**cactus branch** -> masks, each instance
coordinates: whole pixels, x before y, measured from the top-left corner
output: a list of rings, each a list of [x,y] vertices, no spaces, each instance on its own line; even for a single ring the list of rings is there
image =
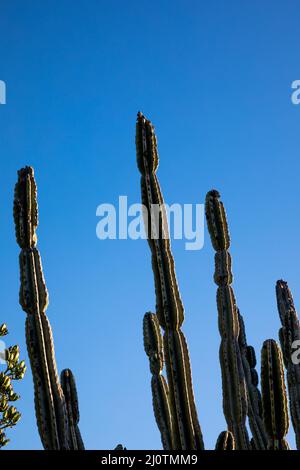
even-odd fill
[[[145,352],[149,358],[150,368],[152,374],[151,387],[152,388],[153,404],[154,413],[158,427],[160,431],[162,440],[163,448],[166,450],[172,450],[174,447],[174,441],[172,417],[170,406],[168,385],[162,374],[164,363],[163,341],[162,338],[159,323],[156,315],[150,312],[145,314],[143,323],[144,343]]]
[[[286,282],[282,280],[278,280],[276,286],[276,293],[278,309],[282,327],[279,332],[279,336],[282,348],[284,362],[287,373],[287,382],[288,386],[290,411],[292,423],[296,436],[296,441],[297,449],[300,450],[300,365],[297,361],[293,361],[293,352],[294,354],[293,344],[299,347],[300,335],[300,328],[298,316],[294,304],[292,294]]]
[[[61,384],[65,398],[68,420],[69,437],[70,447],[71,450],[85,450],[80,431],[78,425],[80,417],[78,399],[75,379],[71,370],[69,369],[64,369],[61,373]]]
[[[256,357],[254,348],[252,346],[248,346],[246,337],[244,321],[242,315],[238,311],[239,327],[239,344],[247,388],[249,425],[253,436],[253,445],[256,450],[266,450],[268,445],[268,439],[265,430],[262,417],[262,410],[261,395],[258,386],[258,375],[256,369]]]
[[[263,416],[265,426],[269,439],[268,450],[287,450],[289,447],[285,437],[288,431],[289,423],[286,393],[284,378],[282,355],[281,350],[276,341],[270,339],[264,342],[261,353],[261,382],[262,394]]]

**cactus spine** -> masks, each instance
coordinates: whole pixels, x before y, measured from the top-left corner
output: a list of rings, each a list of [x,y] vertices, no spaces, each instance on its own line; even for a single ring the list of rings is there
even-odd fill
[[[279,332],[279,336],[283,354],[283,358],[287,374],[287,380],[289,395],[289,401],[291,418],[296,437],[296,441],[297,449],[300,450],[300,364],[293,362],[293,343],[300,340],[300,328],[298,316],[294,304],[292,294],[286,282],[282,280],[278,280],[276,286],[276,290],[277,304],[282,327]],[[299,344],[295,343],[298,348]]]
[[[212,244],[216,252],[215,257],[215,269],[214,280],[218,287],[217,292],[217,303],[219,320],[218,322],[221,339],[220,352],[220,359],[222,375],[223,399],[223,408],[229,431],[231,431],[234,437],[237,450],[250,450],[250,444],[246,427],[246,416],[248,411],[248,407],[246,385],[241,354],[238,341],[240,330],[238,312],[235,297],[231,284],[233,278],[231,268],[231,257],[228,251],[230,244],[230,240],[225,210],[217,191],[213,190],[207,194],[205,207],[207,222]]]
[[[35,395],[35,407],[38,427],[41,440],[45,449],[60,450],[72,448],[72,444],[69,441],[69,425],[65,397],[58,377],[51,326],[45,312],[48,305],[48,295],[43,274],[40,255],[36,247],[37,241],[36,231],[38,223],[37,190],[32,167],[25,167],[18,172],[18,180],[15,187],[14,212],[14,218],[16,230],[16,239],[21,249],[20,256],[20,303],[23,309],[27,313],[26,324],[26,339],[34,383]]]
[[[163,340],[169,392],[169,400],[172,417],[173,443],[175,449],[204,449],[201,430],[199,425],[192,386],[191,369],[186,341],[181,329],[184,318],[184,311],[177,282],[173,257],[171,250],[163,198],[156,174],[158,163],[157,141],[152,124],[140,112],[137,119],[136,132],[137,163],[141,174],[141,181],[142,201],[147,210],[145,217],[146,231],[151,252],[156,294],[156,312],[158,321],[164,332]],[[168,441],[172,442],[172,435]]]
[[[285,439],[289,426],[289,420],[288,416],[286,392],[284,378],[282,355],[281,350],[275,340],[266,340],[263,344],[261,355],[261,382],[262,394],[263,416],[265,426],[269,439],[268,450],[289,450],[289,445]]]

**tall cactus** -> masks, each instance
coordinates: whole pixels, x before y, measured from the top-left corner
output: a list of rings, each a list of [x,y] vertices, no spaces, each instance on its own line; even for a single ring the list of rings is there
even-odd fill
[[[261,381],[262,395],[263,415],[265,426],[269,439],[268,450],[288,450],[289,446],[285,438],[288,431],[289,423],[286,393],[284,380],[283,363],[281,350],[275,340],[266,340],[263,345],[261,353]]]
[[[224,206],[220,200],[220,196],[217,191],[213,190],[207,194],[205,207],[207,222],[212,244],[216,252],[215,257],[215,269],[214,280],[218,287],[217,292],[217,302],[219,321],[219,330],[221,338],[220,353],[220,359],[222,375],[223,401],[223,408],[229,431],[233,434],[237,450],[250,450],[250,444],[246,424],[246,418],[248,410],[248,404],[245,377],[240,349],[238,340],[240,330],[238,312],[235,297],[231,284],[233,278],[231,268],[231,257],[228,251],[230,244],[230,239]]]
[[[293,426],[296,436],[296,441],[297,449],[300,450],[300,364],[293,362],[293,353],[295,352],[293,348],[293,343],[300,340],[300,328],[298,316],[294,304],[292,294],[286,282],[282,280],[278,280],[276,286],[276,290],[277,304],[282,327],[279,332],[279,336],[282,349],[284,362],[287,373],[287,380],[289,395],[290,413]],[[299,348],[299,343],[295,345]]]
[[[191,369],[188,350],[185,338],[181,328],[184,318],[184,310],[180,295],[176,277],[174,261],[171,251],[165,207],[156,172],[158,165],[158,158],[157,143],[154,128],[149,120],[148,120],[139,112],[136,127],[136,140],[137,162],[141,175],[141,181],[142,201],[147,210],[145,217],[145,223],[148,240],[152,255],[152,264],[155,282],[156,300],[156,312],[158,321],[164,332],[164,347],[169,393],[169,402],[172,415],[173,431],[173,441],[174,449],[204,449],[203,440],[196,409],[192,385]]]
[[[42,443],[45,449],[56,450],[63,450],[73,448],[69,440],[69,425],[65,397],[58,377],[51,326],[45,312],[48,305],[48,295],[43,274],[40,255],[36,247],[37,241],[36,231],[38,223],[37,189],[34,177],[34,170],[30,167],[25,167],[18,172],[18,180],[15,187],[14,212],[14,218],[16,230],[16,239],[21,249],[20,256],[20,303],[23,309],[27,313],[26,324],[26,339],[34,383],[35,395],[35,406],[38,428]]]

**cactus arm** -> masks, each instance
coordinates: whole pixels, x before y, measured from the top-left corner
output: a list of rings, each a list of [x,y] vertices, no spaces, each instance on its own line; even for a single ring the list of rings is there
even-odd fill
[[[211,239],[212,245],[216,252],[215,257],[215,269],[214,280],[218,287],[217,292],[218,324],[221,338],[220,353],[220,359],[222,375],[223,401],[223,408],[229,431],[233,433],[237,450],[250,450],[250,444],[246,427],[246,417],[248,410],[248,404],[245,377],[238,340],[239,336],[239,324],[238,313],[234,293],[231,286],[232,280],[231,261],[231,257],[228,251],[230,244],[230,239],[225,210],[218,192],[214,190],[207,193],[205,206],[207,223]]]
[[[21,249],[20,258],[20,303],[23,309],[27,313],[26,326],[26,340],[32,371],[35,390],[35,404],[38,427],[43,445],[47,449],[68,449],[67,420],[64,396],[59,383],[55,359],[51,328],[45,312],[48,304],[48,295],[43,275],[40,256],[36,246],[37,240],[36,231],[38,223],[37,198],[37,192],[33,169],[28,166],[18,172],[18,181],[15,188],[14,215],[17,241]]]
[[[163,341],[161,335],[159,323],[156,315],[150,312],[147,312],[144,317],[143,324],[144,348],[146,353],[149,358],[150,370],[152,374],[151,384],[153,400],[153,408],[156,421],[161,434],[162,443],[165,450],[172,450],[174,447],[174,440],[172,416],[169,400],[169,392],[167,383],[162,374],[164,363]]]
[[[220,451],[235,450],[235,443],[233,434],[229,431],[222,431],[218,437],[215,448],[216,451]]]
[[[241,353],[243,368],[244,371],[247,389],[248,403],[248,411],[249,423],[253,438],[253,445],[256,450],[267,450],[268,441],[263,422],[262,415],[261,395],[258,386],[258,375],[255,368],[256,364],[256,357],[254,348],[247,345],[244,321],[242,315],[238,311],[239,326],[240,330],[239,335],[239,345]]]
[[[70,445],[71,450],[83,450],[85,449],[84,445],[78,425],[80,417],[79,411],[78,398],[75,379],[73,374],[70,369],[64,369],[61,373],[61,384],[66,402],[66,406],[68,418],[69,439]]]
[[[174,262],[171,250],[163,198],[155,171],[158,166],[158,159],[157,144],[153,126],[140,112],[137,119],[136,134],[137,162],[141,175],[141,181],[142,201],[147,210],[145,217],[145,224],[150,248],[152,255],[152,264],[155,282],[156,298],[156,311],[159,322],[164,331],[164,346],[169,390],[170,404],[174,421],[175,449],[190,449],[203,448],[203,441],[194,401],[193,391],[191,386],[192,382],[187,348],[181,328],[184,318],[184,312],[176,277]],[[159,218],[155,217],[152,212],[155,206],[159,211]]]
[[[37,423],[40,436],[44,449],[55,449],[59,448],[59,443],[55,415],[53,397],[49,388],[44,386],[45,370],[45,366],[41,369],[41,355],[35,346],[38,342],[36,331],[36,327],[32,321],[27,316],[26,321],[26,343],[32,372],[34,387],[34,398]],[[49,376],[47,373],[47,378],[49,381]]]
[[[292,423],[296,436],[296,441],[297,449],[300,450],[300,364],[294,364],[292,358],[293,350],[292,345],[294,341],[300,340],[300,328],[298,316],[294,304],[292,294],[286,282],[281,280],[278,280],[276,286],[276,290],[277,304],[282,327],[279,332],[279,336],[283,354],[284,363],[287,373],[287,380],[289,395],[289,404]]]
[[[289,427],[289,423],[286,393],[284,380],[283,363],[281,350],[275,340],[266,340],[263,345],[261,353],[261,382],[262,394],[263,416],[265,426],[269,439],[268,450],[288,450],[289,446],[285,438]]]

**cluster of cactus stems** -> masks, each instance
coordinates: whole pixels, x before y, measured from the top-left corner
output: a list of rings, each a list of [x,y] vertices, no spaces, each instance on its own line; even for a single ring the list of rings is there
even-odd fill
[[[6,436],[5,430],[13,427],[18,423],[21,417],[21,413],[17,410],[15,406],[10,404],[12,402],[16,402],[21,397],[16,393],[14,391],[12,381],[23,379],[26,371],[26,366],[23,360],[20,361],[20,352],[19,347],[16,345],[10,347],[2,352],[1,353],[1,358],[6,365],[6,367],[4,371],[0,373],[0,448],[4,447],[9,441],[9,440]],[[8,333],[7,325],[3,324],[0,327],[0,337],[5,337]]]
[[[206,219],[212,245],[215,251],[215,267],[214,280],[217,286],[218,323],[221,340],[219,355],[222,375],[223,409],[228,429],[222,432],[217,439],[216,450],[288,450],[289,446],[286,440],[289,422],[283,363],[286,367],[291,417],[296,436],[297,448],[300,449],[300,365],[292,359],[294,341],[300,340],[300,325],[290,292],[285,281],[278,281],[276,288],[278,308],[282,325],[279,334],[283,354],[275,340],[265,340],[261,353],[261,392],[259,388],[259,378],[256,369],[256,355],[253,347],[247,344],[244,320],[238,308],[232,285],[233,280],[229,232],[225,209],[217,190],[208,191],[205,203]],[[156,173],[158,166],[158,149],[153,124],[138,112],[136,127],[136,143],[137,163],[141,176],[141,187],[142,203],[147,209],[144,213],[145,226],[152,257],[156,299],[156,313],[145,313],[143,326],[144,346],[150,365],[154,414],[160,432],[163,447],[170,450],[189,449],[204,449],[202,434],[197,415],[192,384],[191,368],[186,340],[181,329],[184,318],[184,311],[176,277],[174,260],[171,251],[164,201]],[[248,422],[252,437],[248,436]],[[160,210],[153,211],[153,204]],[[162,375],[165,367],[166,378]]]
[[[38,428],[42,443],[45,449],[54,450],[76,450],[84,448],[78,427],[79,416],[77,395],[74,378],[69,370],[63,371],[60,383],[57,370],[52,332],[50,324],[46,314],[48,303],[48,294],[45,283],[39,251],[36,246],[37,242],[36,232],[38,224],[37,190],[32,167],[25,167],[18,172],[18,180],[15,187],[14,210],[14,217],[17,241],[21,249],[20,256],[20,304],[27,315],[26,320],[26,341],[34,383],[35,407]]]
[[[261,392],[256,367],[256,355],[253,347],[247,344],[244,320],[238,308],[232,284],[233,280],[229,232],[225,210],[219,194],[215,189],[206,195],[205,208],[207,223],[212,245],[215,251],[215,267],[214,280],[217,286],[217,301],[218,323],[221,340],[219,355],[222,375],[223,409],[228,428],[218,436],[215,449],[219,451],[230,450],[289,450],[289,445],[286,440],[289,424],[288,402],[285,382],[284,365],[286,370],[291,418],[296,437],[297,448],[300,449],[300,363],[294,359],[295,345],[300,346],[300,325],[290,290],[284,281],[277,281],[276,292],[279,315],[282,326],[279,331],[280,346],[271,338],[264,342],[261,353]],[[156,173],[158,166],[157,142],[153,125],[139,112],[136,127],[137,164],[141,175],[142,204],[148,209],[144,213],[145,228],[152,258],[156,300],[156,313],[146,312],[143,322],[144,348],[149,360],[154,414],[161,436],[163,448],[167,450],[204,450],[204,444],[193,392],[191,365],[187,344],[183,331],[184,311],[176,276],[174,259],[171,250],[165,205]],[[14,214],[17,241],[20,247],[20,303],[26,314],[26,340],[33,378],[36,416],[39,433],[45,450],[83,450],[84,446],[79,429],[79,409],[75,380],[71,370],[65,369],[58,377],[51,326],[47,317],[48,295],[38,249],[36,232],[38,223],[37,190],[32,167],[25,167],[18,172],[18,180],[15,187]],[[3,430],[16,424],[20,417],[18,411],[8,403],[19,399],[12,389],[11,380],[23,378],[26,367],[23,361],[19,362],[19,349],[15,346],[6,351],[7,370],[0,374],[0,446],[6,445],[7,440]],[[7,334],[6,325],[1,325],[0,336]],[[247,420],[253,437],[248,435]],[[125,450],[119,444],[115,450]]]

